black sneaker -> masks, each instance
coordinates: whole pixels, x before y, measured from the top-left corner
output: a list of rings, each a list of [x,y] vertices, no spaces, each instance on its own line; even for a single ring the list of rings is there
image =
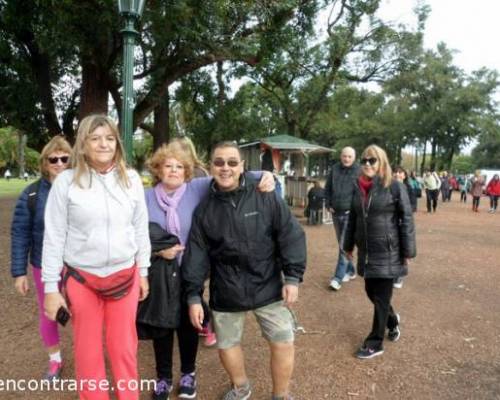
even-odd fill
[[[362,346],[355,354],[357,358],[364,359],[369,359],[380,355],[384,352],[383,348],[378,349],[374,349],[364,346]]]
[[[172,382],[168,380],[164,379],[158,379],[156,383],[155,389],[152,395],[152,399],[155,400],[167,400],[169,399],[169,395],[172,390]]]
[[[397,326],[393,328],[388,330],[388,340],[395,342],[399,340],[401,335],[401,332],[399,326],[400,318],[399,314],[396,314],[398,325],[395,325]]]
[[[196,396],[196,384],[195,373],[189,374],[183,374],[180,380],[179,385],[179,390],[178,397],[184,399],[194,399]]]

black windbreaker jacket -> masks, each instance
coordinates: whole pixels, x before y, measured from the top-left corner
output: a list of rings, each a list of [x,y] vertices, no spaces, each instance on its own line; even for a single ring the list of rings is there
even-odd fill
[[[176,259],[168,260],[154,254],[161,250],[167,249],[179,243],[179,239],[175,236],[162,229],[158,224],[149,222],[149,233],[152,247],[151,264],[149,271],[148,278],[150,290],[149,296],[143,301],[138,303],[136,322],[139,339],[152,339],[166,335],[168,329],[173,329],[178,327],[180,322],[181,304],[181,294],[180,267]]]
[[[412,210],[406,188],[399,182],[393,181],[389,188],[384,188],[378,178],[374,178],[373,185],[368,195],[368,202],[364,203],[361,192],[357,185],[350,213],[344,246],[344,250],[349,252],[353,250],[355,244],[358,248],[358,273],[366,278],[394,278],[407,275],[407,268],[403,262],[404,258],[412,258],[416,256],[416,246],[414,222]]]
[[[216,185],[212,183],[210,194],[195,210],[187,249],[184,255],[182,269],[183,282],[189,303],[199,303],[205,280],[210,272],[210,307],[216,311],[236,312],[254,309],[282,299],[283,274],[285,281],[297,284],[302,281],[306,263],[306,244],[303,230],[282,199],[278,198],[274,192],[266,193],[258,192],[254,181],[247,177],[242,177],[240,187],[233,192],[222,192],[217,190]]]

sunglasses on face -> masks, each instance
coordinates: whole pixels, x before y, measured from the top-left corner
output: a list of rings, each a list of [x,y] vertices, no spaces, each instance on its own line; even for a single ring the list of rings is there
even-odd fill
[[[218,167],[222,167],[226,164],[230,167],[236,167],[239,165],[240,161],[234,159],[226,160],[225,160],[221,158],[218,158],[212,161],[212,162],[214,166]]]
[[[59,160],[60,161],[64,164],[66,164],[69,160],[69,156],[63,156],[61,157],[48,157],[47,160],[48,160],[50,164],[57,164]]]
[[[369,157],[371,158],[362,158],[360,161],[362,166],[363,165],[368,165],[372,166],[376,164],[378,160],[374,157]]]

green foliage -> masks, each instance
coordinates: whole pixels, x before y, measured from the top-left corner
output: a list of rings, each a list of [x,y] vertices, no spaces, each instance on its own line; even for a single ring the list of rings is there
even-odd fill
[[[13,128],[9,127],[5,128],[0,128],[0,167],[5,168],[3,167],[13,168],[16,162],[17,158],[18,140],[17,135]]]
[[[457,175],[461,174],[465,174],[472,173],[476,169],[474,157],[467,155],[460,155],[453,158],[453,161],[451,165],[450,172]]]
[[[420,60],[417,67],[396,76],[383,85],[385,94],[406,105],[403,120],[403,141],[417,143],[424,147],[429,143],[431,148],[430,166],[439,169],[450,169],[453,158],[471,139],[479,134],[495,108],[493,95],[499,83],[497,72],[484,69],[468,75],[453,64],[452,52],[443,44],[439,44],[436,52],[430,51],[423,52],[416,60]]]
[[[498,116],[493,94],[498,86],[498,72],[483,69],[468,75],[453,64],[453,52],[443,44],[433,51],[422,49],[422,38],[430,8],[420,1],[417,6],[418,28],[414,31],[385,23],[376,16],[380,0],[333,0],[229,1],[160,0],[147,2],[145,12],[137,27],[140,31],[139,46],[135,53],[135,78],[144,83],[138,92],[133,124],[155,133],[169,126],[173,135],[190,135],[200,149],[207,151],[212,143],[223,139],[247,141],[274,134],[287,133],[339,149],[345,145],[352,145],[359,151],[372,142],[385,147],[393,161],[398,162],[403,148],[408,144],[431,149],[430,162],[440,169],[448,169],[456,154],[473,138],[480,137],[476,152],[478,165],[488,165],[498,158],[497,148]],[[121,105],[121,73],[122,39],[119,31],[123,25],[114,0],[79,1],[75,0],[48,1],[0,0],[0,127],[9,125],[28,134],[28,147],[39,150],[51,135],[64,131],[71,140],[76,120],[106,103],[110,93],[120,114]],[[180,83],[171,104],[169,125],[166,112],[160,119],[165,123],[149,127],[151,113],[161,104],[166,104],[166,92],[173,83]],[[149,135],[134,143],[135,165],[141,170],[151,150]],[[0,150],[0,163],[15,162],[17,152],[7,136]],[[239,77],[245,81],[233,97],[229,95],[229,80]],[[371,81],[381,83],[381,92],[368,91],[361,84]],[[320,15],[329,15],[321,33],[316,24]],[[27,149],[27,165],[35,165],[36,154]]]
[[[142,135],[138,135],[134,136],[133,145],[133,150],[134,168],[138,170],[140,174],[142,173],[145,167],[145,163],[152,154],[153,150],[153,140],[152,136],[147,133],[143,132]]]
[[[500,125],[497,118],[496,123],[489,124],[489,130],[481,135],[477,146],[472,150],[472,157],[474,161],[474,168],[479,169],[500,169]]]
[[[18,154],[19,140],[18,132],[13,127],[8,127],[4,128],[0,128],[0,169],[10,168],[15,177],[15,172],[18,171],[19,153]],[[30,173],[37,173],[39,166],[39,158],[40,154],[35,150],[25,146],[25,169]]]

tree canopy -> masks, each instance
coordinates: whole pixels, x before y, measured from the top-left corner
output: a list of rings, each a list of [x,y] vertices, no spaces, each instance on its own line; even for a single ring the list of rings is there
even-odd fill
[[[389,23],[377,17],[380,0],[285,0],[273,2],[245,2],[177,0],[148,0],[138,28],[140,33],[135,55],[136,104],[134,110],[134,126],[152,134],[152,141],[145,132],[135,147],[137,163],[142,166],[149,146],[158,147],[172,135],[189,135],[200,148],[206,150],[216,141],[223,139],[246,141],[270,135],[287,133],[336,148],[349,144],[360,151],[368,144],[377,143],[385,147],[394,162],[399,162],[403,148],[408,145],[416,146],[423,155],[422,164],[449,169],[455,156],[473,139],[479,142],[473,156],[478,166],[489,165],[498,157],[499,128],[498,105],[495,101],[499,72],[483,69],[468,74],[454,64],[452,51],[443,42],[435,49],[424,49],[422,40],[430,8],[421,1],[415,11],[418,23],[415,29]],[[0,125],[27,135],[29,147],[40,150],[50,137],[62,132],[72,141],[78,121],[91,112],[121,113],[122,23],[114,0],[58,1],[0,0]]]

